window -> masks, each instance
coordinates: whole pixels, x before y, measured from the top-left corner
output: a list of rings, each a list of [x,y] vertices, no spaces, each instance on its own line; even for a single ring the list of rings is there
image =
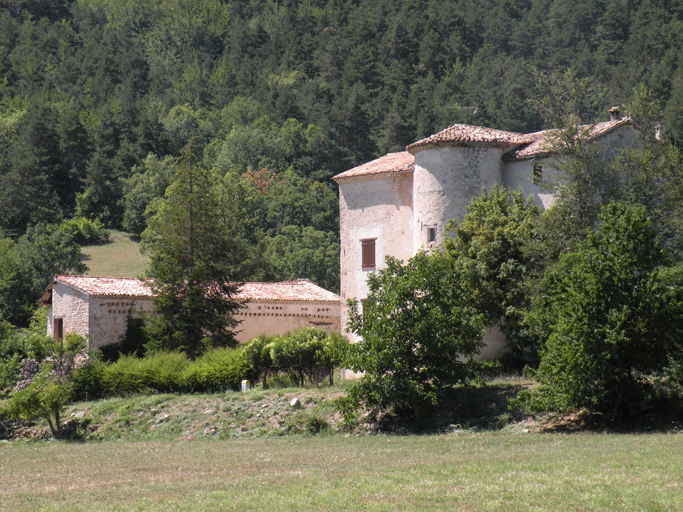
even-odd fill
[[[63,328],[63,319],[61,318],[57,318],[53,320],[53,336],[54,340],[59,340],[63,339],[64,335]]]
[[[362,269],[376,269],[375,258],[375,245],[376,239],[367,239],[361,240],[362,252]]]
[[[542,181],[543,167],[539,164],[534,164],[533,169],[533,184],[536,185],[540,184]]]
[[[432,243],[436,241],[436,234],[437,230],[436,227],[428,227],[427,230],[427,243]]]

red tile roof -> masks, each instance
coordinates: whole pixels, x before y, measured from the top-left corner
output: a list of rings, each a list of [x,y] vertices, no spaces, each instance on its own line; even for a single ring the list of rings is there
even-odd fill
[[[406,151],[402,152],[390,153],[379,158],[349,170],[337,175],[332,178],[336,183],[345,183],[353,181],[360,181],[364,179],[370,179],[379,178],[398,173],[412,172],[414,169],[414,156]]]
[[[274,283],[256,282],[245,282],[240,290],[238,297],[249,301],[265,300],[292,301],[339,302],[341,297],[319,286],[313,282],[305,279],[300,279],[295,281],[278,282]]]
[[[523,134],[464,124],[455,124],[431,136],[413,143],[407,146],[406,150],[413,154],[417,151],[428,147],[443,146],[451,146],[475,144],[483,144],[503,146],[516,145],[529,143],[534,140]]]
[[[546,156],[556,151],[553,145],[557,142],[558,130],[547,130],[529,134],[526,136],[532,138],[532,142],[511,152],[503,157],[507,160],[521,160],[535,157]],[[589,131],[585,136],[590,140],[594,139],[607,134],[619,127],[631,124],[631,119],[628,117],[620,119],[596,124],[591,127],[587,125],[579,127],[579,134],[583,131]]]
[[[239,300],[253,301],[260,300],[293,301],[340,302],[340,297],[308,280],[301,279],[294,281],[271,283],[247,282],[243,284],[237,296]],[[133,278],[119,278],[73,275],[56,275],[53,281],[62,283],[88,295],[95,296],[119,296],[145,298],[152,298],[153,294],[149,285],[153,281],[149,279],[145,280]],[[52,284],[42,299],[44,303],[49,303]]]
[[[89,295],[96,296],[120,296],[143,297],[151,298],[153,294],[149,286],[152,281],[148,279],[103,277],[76,275],[58,275],[54,277],[53,282],[60,282]]]
[[[548,155],[554,151],[557,130],[548,130],[526,134],[517,133],[464,124],[455,124],[438,133],[409,145],[404,152],[391,153],[337,175],[332,178],[338,184],[381,178],[400,173],[413,172],[415,163],[414,152],[431,147],[485,144],[506,147],[513,150],[503,156],[505,160],[519,160]],[[605,135],[620,126],[630,124],[631,120],[627,117],[618,120],[599,123],[591,128],[588,137],[592,139]]]

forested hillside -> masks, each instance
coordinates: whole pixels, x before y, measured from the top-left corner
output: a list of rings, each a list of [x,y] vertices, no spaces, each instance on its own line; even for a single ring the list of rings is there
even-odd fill
[[[239,183],[246,234],[261,259],[244,278],[277,279],[308,277],[329,288],[338,289],[338,228],[336,191],[329,177],[459,121],[517,131],[544,129],[541,113],[528,100],[538,95],[536,76],[573,69],[596,86],[595,108],[583,121],[603,120],[608,106],[627,103],[636,84],[645,84],[664,105],[665,136],[683,142],[683,8],[677,1],[593,0],[381,0],[237,1],[199,0],[0,0],[0,234],[15,240],[30,227],[75,216],[101,220],[107,226],[139,234],[145,229],[145,209],[172,181],[179,152],[192,138],[202,152],[203,166]],[[476,114],[456,107],[478,106]]]

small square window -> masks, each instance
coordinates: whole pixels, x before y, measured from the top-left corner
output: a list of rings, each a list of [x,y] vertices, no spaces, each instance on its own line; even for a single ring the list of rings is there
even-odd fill
[[[533,184],[535,185],[539,185],[543,180],[543,169],[541,165],[539,164],[534,164],[533,169]]]
[[[361,240],[362,256],[362,269],[376,269],[375,254],[375,245],[376,239],[367,239]]]
[[[436,241],[437,230],[436,227],[428,227],[427,230],[427,243],[432,243]]]

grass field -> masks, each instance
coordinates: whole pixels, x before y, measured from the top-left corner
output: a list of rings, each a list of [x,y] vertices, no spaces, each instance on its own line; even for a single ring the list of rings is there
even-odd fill
[[[110,237],[110,241],[106,244],[82,247],[81,259],[89,268],[88,274],[94,276],[121,277],[137,277],[143,274],[149,262],[149,258],[140,254],[138,242],[133,240],[130,236],[124,233],[113,231]]]
[[[272,510],[313,511],[359,510],[560,511],[683,511],[683,435],[509,434],[453,434],[433,436],[360,436],[298,437],[218,441],[108,443],[65,444],[61,443],[9,443],[0,445],[0,510],[165,510],[219,511],[228,510]]]

